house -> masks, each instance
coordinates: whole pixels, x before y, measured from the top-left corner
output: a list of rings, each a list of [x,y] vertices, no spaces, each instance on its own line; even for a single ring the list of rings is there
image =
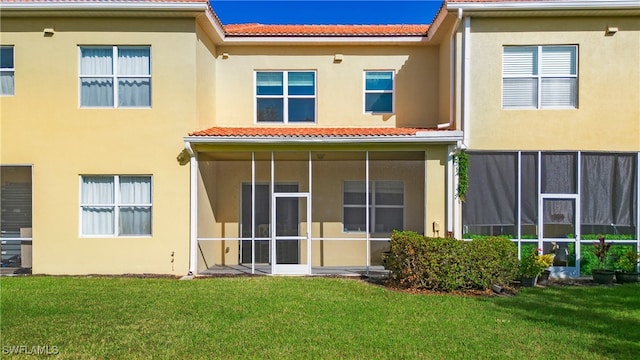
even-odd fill
[[[430,236],[509,235],[521,247],[528,244],[565,249],[574,262],[555,267],[559,276],[573,276],[580,265],[581,233],[602,232],[629,234],[622,242],[638,247],[638,154],[640,147],[639,5],[633,1],[447,1],[429,25],[222,25],[207,0],[135,1],[5,1],[0,2],[2,59],[1,134],[3,252],[18,252],[17,243],[23,243],[22,259],[32,260],[33,272],[50,274],[125,273],[195,274],[230,273],[309,274],[364,272],[380,268],[392,229],[413,230]],[[465,203],[457,197],[457,175],[452,155],[464,148],[469,155],[469,189]]]

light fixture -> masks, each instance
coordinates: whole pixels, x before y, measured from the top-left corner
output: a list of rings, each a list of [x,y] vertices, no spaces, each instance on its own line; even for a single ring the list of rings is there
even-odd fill
[[[618,32],[618,27],[612,26],[607,26],[605,33],[605,36],[612,36],[616,33]]]
[[[229,53],[225,52],[223,52],[222,55],[222,59],[228,59],[229,57]]]
[[[44,28],[43,32],[45,37],[49,37],[53,36],[55,32],[53,28]]]
[[[343,55],[341,54],[335,54],[334,57],[333,62],[336,63],[341,63],[343,60]]]

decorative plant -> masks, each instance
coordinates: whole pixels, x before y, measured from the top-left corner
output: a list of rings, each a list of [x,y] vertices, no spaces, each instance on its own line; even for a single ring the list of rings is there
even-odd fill
[[[540,276],[545,269],[549,267],[553,264],[553,254],[547,254],[539,255],[540,249],[532,248],[529,254],[527,254],[521,258],[519,266],[520,275],[525,278],[534,278]]]
[[[460,200],[464,202],[466,195],[468,187],[468,173],[469,161],[468,154],[464,150],[460,149],[453,154],[453,160],[456,167],[456,172],[458,176],[457,195]]]
[[[628,248],[627,251],[622,254],[621,255],[616,263],[616,267],[625,272],[631,273],[636,272],[636,266],[640,259],[639,255],[634,248]]]
[[[610,249],[613,244],[605,242],[605,237],[601,235],[598,236],[598,241],[593,243],[593,253],[596,257],[598,261],[598,268],[604,269],[606,265],[607,256]]]

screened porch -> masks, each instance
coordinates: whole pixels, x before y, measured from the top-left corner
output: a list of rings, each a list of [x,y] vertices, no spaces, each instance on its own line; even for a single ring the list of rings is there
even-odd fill
[[[267,151],[221,151],[199,152],[197,164],[198,179],[197,198],[197,273],[202,274],[231,274],[236,273],[269,274],[366,274],[383,271],[383,255],[389,248],[389,238],[393,230],[411,230],[421,233],[425,231],[426,158],[424,149],[361,151],[307,151],[303,150]]]

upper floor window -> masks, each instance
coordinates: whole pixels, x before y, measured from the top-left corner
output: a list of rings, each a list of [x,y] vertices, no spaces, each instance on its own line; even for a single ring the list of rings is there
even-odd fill
[[[82,176],[81,183],[81,233],[85,236],[146,236],[151,235],[151,213],[152,203],[151,176],[95,176]]]
[[[14,87],[14,76],[15,72],[14,63],[14,46],[0,46],[0,95],[14,95],[15,90]]]
[[[364,109],[365,113],[393,113],[394,71],[365,71],[365,78]]]
[[[260,71],[256,73],[256,116],[257,122],[273,122],[286,123],[315,122],[316,114],[316,73],[313,71]]]
[[[577,108],[577,46],[571,45],[562,46],[504,46],[503,51],[503,108],[507,109],[530,108],[536,109],[547,108]]]
[[[82,107],[151,107],[151,99],[150,46],[81,46],[80,51],[80,103]]]

